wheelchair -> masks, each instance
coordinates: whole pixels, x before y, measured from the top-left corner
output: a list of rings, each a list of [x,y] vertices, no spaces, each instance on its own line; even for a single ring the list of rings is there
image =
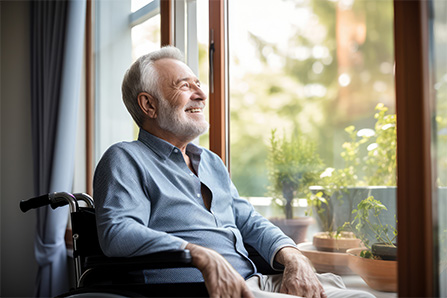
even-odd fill
[[[193,267],[192,260],[189,250],[172,250],[135,257],[106,257],[100,247],[96,227],[94,201],[89,195],[82,193],[55,192],[26,200],[20,201],[20,208],[23,212],[49,205],[54,209],[62,206],[69,205],[71,220],[73,243],[73,252],[75,287],[68,292],[57,297],[173,297],[209,297],[204,282],[192,283],[148,284],[138,275],[142,270],[170,268]],[[255,264],[259,272],[265,274],[279,274],[250,246],[246,245],[249,257]]]

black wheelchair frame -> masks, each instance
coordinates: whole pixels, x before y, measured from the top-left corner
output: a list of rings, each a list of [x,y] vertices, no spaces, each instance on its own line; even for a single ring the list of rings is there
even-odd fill
[[[20,208],[23,212],[49,205],[54,209],[62,206],[69,205],[72,229],[75,288],[59,297],[84,297],[90,293],[96,293],[95,297],[131,297],[209,297],[204,283],[145,284],[138,272],[147,269],[155,269],[189,267],[193,267],[192,260],[189,250],[172,250],[135,257],[106,257],[100,247],[97,234],[94,201],[89,195],[82,193],[71,194],[66,192],[56,192],[25,200],[20,201]],[[272,269],[268,263],[250,246],[246,245],[251,260],[256,264],[258,271],[264,274],[278,274],[279,272]],[[87,207],[80,207],[78,202],[83,202]]]

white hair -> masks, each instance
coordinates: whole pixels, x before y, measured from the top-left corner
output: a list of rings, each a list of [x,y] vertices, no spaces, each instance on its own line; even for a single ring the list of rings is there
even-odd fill
[[[125,73],[122,84],[122,95],[125,106],[138,126],[142,127],[145,116],[138,103],[138,93],[145,92],[156,98],[161,98],[161,93],[159,88],[157,71],[154,66],[154,62],[161,59],[168,58],[178,60],[184,62],[184,57],[180,50],[172,46],[165,46],[158,50],[145,55],[138,58]]]

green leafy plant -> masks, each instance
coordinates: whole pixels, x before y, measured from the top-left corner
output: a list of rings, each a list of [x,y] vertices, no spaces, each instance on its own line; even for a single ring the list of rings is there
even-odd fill
[[[359,195],[366,195],[359,189],[354,188],[359,187],[373,185],[379,185],[388,186],[396,184],[396,118],[394,114],[388,114],[388,108],[380,103],[375,108],[376,112],[374,116],[376,122],[373,129],[362,129],[358,130],[352,125],[345,128],[349,140],[343,143],[341,155],[344,161],[344,167],[336,169],[334,168],[326,168],[319,178],[318,184],[320,187],[320,191],[312,193],[308,196],[308,209],[307,213],[311,215],[315,214],[317,217],[322,229],[330,235],[338,235],[340,231],[344,230],[344,226],[336,226],[335,221],[334,207],[338,204],[342,205],[346,199],[350,213],[355,207],[355,201]],[[351,221],[351,217],[345,220]]]
[[[281,138],[278,138],[276,130],[272,130],[271,134],[268,160],[267,164],[269,172],[269,178],[270,182],[269,193],[278,204],[283,207],[286,219],[293,219],[293,212],[292,201],[299,196],[307,196],[309,190],[309,186],[315,183],[322,168],[322,162],[317,152],[315,143],[308,139],[303,135],[297,132],[293,133],[288,139],[285,135]]]
[[[360,256],[367,258],[378,258],[371,251],[371,238],[378,243],[383,243],[391,247],[395,247],[395,241],[398,235],[397,230],[394,226],[386,224],[382,224],[380,217],[383,211],[387,211],[387,207],[378,200],[375,200],[373,196],[369,196],[369,197],[361,201],[358,205],[352,212],[356,216],[352,222],[345,222],[344,227],[348,228],[355,234],[357,238],[361,239],[363,243],[368,249],[361,252]]]
[[[308,204],[308,208],[305,214],[311,216],[315,215],[319,224],[320,224],[323,231],[328,232],[328,234],[331,238],[334,234],[334,220],[333,215],[334,217],[333,207],[329,196],[323,191],[319,191],[314,194],[313,193],[309,194],[307,200]]]
[[[368,147],[368,153],[365,159],[364,167],[366,175],[365,178],[366,185],[377,185],[392,186],[396,185],[396,148],[397,144],[396,127],[396,114],[387,114],[388,108],[381,104],[376,105],[376,112],[375,116],[376,120],[375,129],[375,133],[373,137],[375,143],[371,143]]]
[[[356,130],[354,126],[349,126],[344,129],[349,134],[349,141],[344,143],[343,142],[341,155],[344,160],[345,167],[334,172],[341,177],[339,179],[343,186],[366,186],[371,185],[392,186],[396,185],[396,148],[397,143],[396,126],[396,114],[388,114],[388,108],[381,103],[375,107],[376,112],[374,116],[376,122],[373,129],[364,129]]]

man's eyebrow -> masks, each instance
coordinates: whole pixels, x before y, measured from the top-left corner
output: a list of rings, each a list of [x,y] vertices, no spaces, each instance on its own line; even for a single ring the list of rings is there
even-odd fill
[[[180,78],[174,82],[175,84],[176,85],[184,81],[188,81],[192,80],[196,82],[199,82],[200,84],[200,80],[198,78],[194,77],[182,77],[184,78]]]

